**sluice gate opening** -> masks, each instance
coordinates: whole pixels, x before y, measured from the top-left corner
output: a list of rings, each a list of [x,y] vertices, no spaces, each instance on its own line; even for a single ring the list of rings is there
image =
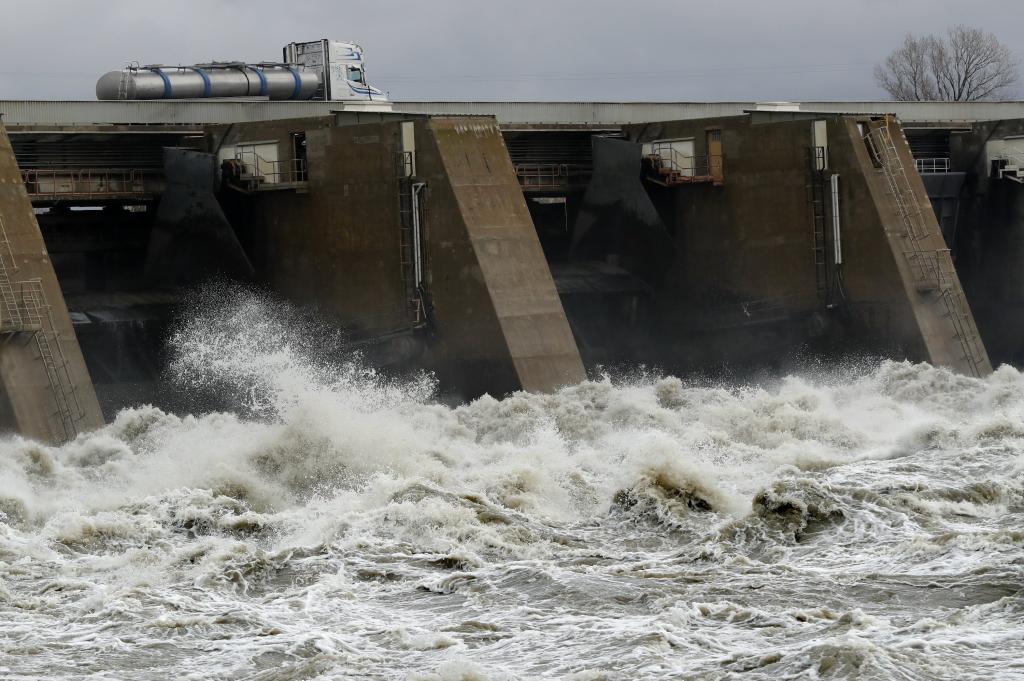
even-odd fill
[[[146,274],[147,255],[158,205],[167,188],[164,164],[164,148],[196,148],[202,141],[199,127],[165,126],[161,128],[93,125],[77,129],[36,127],[11,131],[11,144],[26,192],[37,221],[93,381],[108,418],[122,406],[142,400],[163,404],[151,386],[159,376],[164,336],[181,294],[152,281]],[[48,374],[61,375],[59,353],[54,353],[57,368]]]

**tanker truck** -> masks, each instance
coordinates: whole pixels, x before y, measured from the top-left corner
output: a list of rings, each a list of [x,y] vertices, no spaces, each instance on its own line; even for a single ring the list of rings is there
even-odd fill
[[[362,49],[358,44],[322,39],[316,41],[291,43],[283,47],[282,62],[215,62],[185,66],[145,65],[132,64],[119,71],[112,71],[102,75],[95,86],[98,100],[197,99],[216,98],[266,98],[272,100],[319,100],[386,105],[388,101],[385,93],[367,84]]]

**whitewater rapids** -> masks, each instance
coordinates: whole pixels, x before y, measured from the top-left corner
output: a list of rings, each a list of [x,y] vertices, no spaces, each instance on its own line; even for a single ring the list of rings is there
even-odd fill
[[[11,436],[0,443],[0,679],[405,679],[457,681],[512,679],[1024,679],[1024,376],[1007,366],[981,381],[922,364],[879,362],[743,385],[702,383],[657,376],[594,380],[547,395],[518,394],[451,407],[436,403],[429,377],[390,382],[354,363],[338,367],[312,359],[272,320],[241,326],[229,318],[219,331],[195,324],[179,333],[174,367],[184,385],[232,385],[244,409],[182,418],[151,407],[124,410],[110,426],[55,449]]]

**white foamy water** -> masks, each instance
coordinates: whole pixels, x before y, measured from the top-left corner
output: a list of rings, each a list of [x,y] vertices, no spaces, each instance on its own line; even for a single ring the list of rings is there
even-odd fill
[[[199,319],[178,334],[176,367],[186,391],[216,385],[234,390],[244,409],[182,418],[150,407],[126,410],[110,426],[56,449],[12,437],[0,442],[0,679],[575,679],[957,679],[1024,678],[1024,377],[1008,366],[980,381],[928,366],[888,362],[787,377],[756,386],[693,384],[673,377],[592,381],[549,395],[517,394],[451,408],[432,402],[429,378],[391,383],[353,363],[338,365],[312,360],[301,339],[254,298],[217,319]]]

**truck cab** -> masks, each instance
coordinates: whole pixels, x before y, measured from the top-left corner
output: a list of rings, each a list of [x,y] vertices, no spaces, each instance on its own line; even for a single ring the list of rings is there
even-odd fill
[[[286,63],[300,66],[306,70],[315,72],[320,76],[321,86],[314,99],[321,99],[330,101],[387,103],[388,99],[382,91],[369,85],[366,79],[362,48],[356,43],[320,39],[308,42],[293,42],[283,48],[283,59]]]

